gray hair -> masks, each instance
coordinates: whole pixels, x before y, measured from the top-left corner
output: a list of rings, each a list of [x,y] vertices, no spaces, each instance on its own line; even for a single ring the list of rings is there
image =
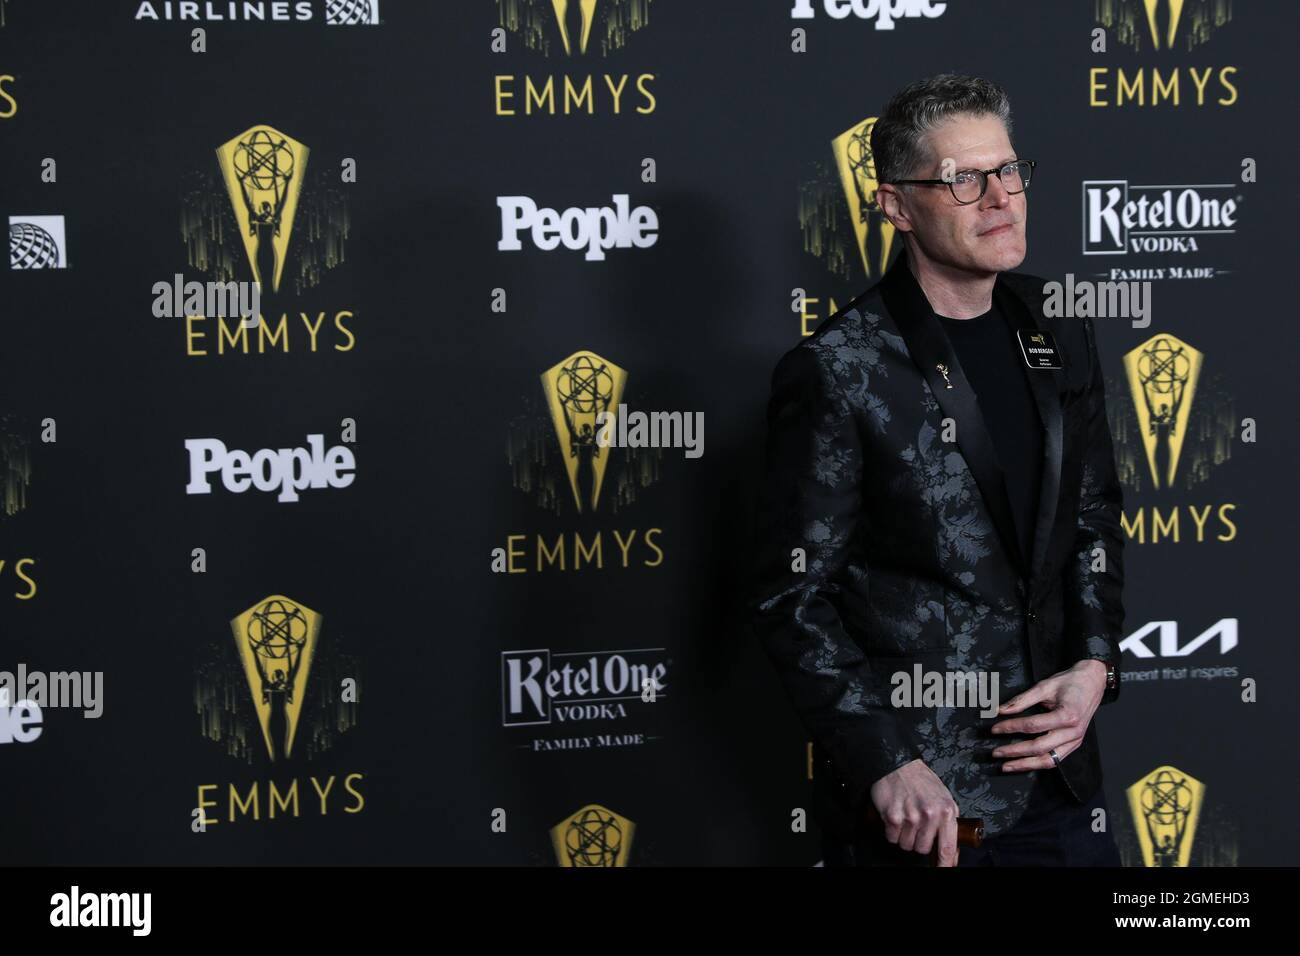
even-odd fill
[[[871,147],[877,181],[881,183],[916,177],[915,171],[927,163],[933,163],[923,136],[957,114],[994,115],[1002,121],[1010,140],[1012,127],[1010,102],[1003,89],[990,81],[978,77],[947,73],[919,80],[905,87],[892,98],[874,125],[871,134]]]

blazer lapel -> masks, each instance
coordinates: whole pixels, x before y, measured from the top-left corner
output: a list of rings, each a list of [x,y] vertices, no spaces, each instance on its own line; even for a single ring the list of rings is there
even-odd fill
[[[1063,370],[1027,370],[1026,371],[1044,428],[1044,457],[1031,567],[1036,576],[1044,569],[1047,549],[1057,513],[1062,469],[1063,443],[1063,420],[1060,396]],[[994,295],[1002,313],[1015,330],[1023,328],[1037,330],[1045,328],[1040,301],[1021,298],[1000,275],[994,286]]]
[[[894,319],[913,359],[924,376],[945,415],[955,421],[957,443],[982,495],[1004,547],[1023,576],[1028,576],[1029,568],[1021,551],[1006,486],[993,444],[974,393],[945,334],[907,263],[905,255],[900,255],[881,281],[881,294],[886,308]],[[1060,429],[1059,405],[1057,410],[1056,475],[1059,483]],[[1039,534],[1043,531],[1040,508]]]

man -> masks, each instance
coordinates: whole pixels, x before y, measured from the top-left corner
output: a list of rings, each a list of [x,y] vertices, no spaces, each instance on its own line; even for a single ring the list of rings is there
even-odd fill
[[[942,75],[912,84],[893,99],[871,132],[880,210],[901,236],[904,250],[882,279],[781,358],[773,377],[766,472],[758,513],[756,627],[815,746],[815,805],[828,864],[922,864],[936,846],[940,865],[1120,865],[1105,810],[1093,713],[1118,695],[1119,640],[1123,622],[1121,505],[1092,322],[1043,316],[1043,280],[1011,272],[1026,256],[1026,191],[1034,166],[1018,157],[1010,141],[1010,108],[1004,91],[981,78]],[[978,676],[1000,691],[1001,709],[955,705],[947,698],[920,707],[897,687],[928,672]],[[983,849],[956,853],[957,817],[982,818],[987,832]]]

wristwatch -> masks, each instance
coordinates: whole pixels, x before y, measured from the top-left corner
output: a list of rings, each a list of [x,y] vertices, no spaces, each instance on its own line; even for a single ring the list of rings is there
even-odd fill
[[[1111,691],[1116,689],[1118,685],[1118,677],[1116,665],[1112,662],[1106,664],[1106,690]]]

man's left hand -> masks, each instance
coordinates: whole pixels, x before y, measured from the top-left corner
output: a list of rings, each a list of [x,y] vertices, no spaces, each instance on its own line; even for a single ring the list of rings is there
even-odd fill
[[[1107,668],[1101,660],[1090,659],[1079,662],[1069,669],[1050,676],[1000,706],[998,712],[1000,716],[1019,713],[1036,704],[1042,704],[1049,713],[1000,720],[991,727],[994,734],[1040,734],[1032,739],[998,746],[991,754],[996,758],[1007,760],[1003,767],[1004,772],[1052,769],[1055,765],[1049,752],[1055,748],[1058,759],[1063,760],[1081,745],[1091,720],[1105,693]]]

